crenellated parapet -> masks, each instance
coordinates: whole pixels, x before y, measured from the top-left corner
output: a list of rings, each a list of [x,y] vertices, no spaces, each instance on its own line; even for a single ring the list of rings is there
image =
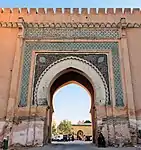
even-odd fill
[[[26,26],[31,27],[96,27],[100,27],[109,28],[107,27],[114,28],[119,28],[123,27],[134,28],[141,27],[141,19],[140,21],[141,13],[141,9],[137,8],[132,8],[134,9],[128,8],[123,8],[125,9],[119,8],[106,8],[108,9],[102,8],[89,8],[91,9],[85,8],[80,8],[82,9],[76,8],[63,8],[65,9],[59,8],[54,9],[52,8],[29,8],[31,9],[23,8],[12,8],[14,9],[8,8],[0,8],[0,27],[18,27],[19,19],[19,18],[23,18],[24,22],[27,23]],[[126,20],[126,22],[121,22],[121,18]]]
[[[112,14],[116,15],[121,14],[141,14],[141,9],[139,8],[132,8],[134,9],[128,8],[114,8],[116,9],[112,8],[89,8],[91,9],[85,8],[55,8],[56,9],[50,8],[28,8],[30,9],[26,8],[0,8],[0,14],[8,14],[6,13],[15,14],[44,14],[42,15],[47,14],[72,14],[79,15],[77,14],[84,15],[88,15],[86,14],[93,15],[101,15],[101,14],[103,15]]]

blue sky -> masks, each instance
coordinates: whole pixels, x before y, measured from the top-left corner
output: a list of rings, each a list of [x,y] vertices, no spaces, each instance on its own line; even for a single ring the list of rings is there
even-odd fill
[[[90,97],[86,90],[83,88],[75,84],[70,84],[68,85],[63,87],[58,90],[54,95],[54,100],[53,98],[54,106],[54,117],[53,115],[54,121],[55,119],[58,124],[61,120],[66,119],[72,121],[72,123],[76,123],[80,120],[90,120],[90,112],[89,114],[90,108],[90,103],[91,105]]]
[[[123,7],[121,8],[129,7],[133,8],[134,7],[141,7],[141,0],[0,0],[0,7],[29,7],[27,8],[35,7],[39,8],[40,7],[51,8],[51,7],[55,8],[60,7],[65,8],[77,8],[75,7],[82,8],[92,8],[90,7],[96,8],[100,7],[105,8],[112,7],[116,8],[117,7]]]

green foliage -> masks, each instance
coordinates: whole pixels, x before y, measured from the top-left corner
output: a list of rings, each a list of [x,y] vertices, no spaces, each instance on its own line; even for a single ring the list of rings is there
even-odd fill
[[[52,122],[52,134],[55,135],[57,134],[57,130],[56,123],[54,122]]]
[[[71,121],[65,120],[63,120],[63,122],[62,120],[58,126],[58,130],[60,134],[71,134],[72,126]]]

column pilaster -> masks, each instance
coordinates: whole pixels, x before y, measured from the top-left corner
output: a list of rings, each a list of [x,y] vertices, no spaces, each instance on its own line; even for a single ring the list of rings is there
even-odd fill
[[[7,109],[7,114],[6,118],[9,119],[14,117],[14,113],[17,101],[18,93],[19,76],[19,75],[21,63],[22,48],[23,44],[23,38],[24,28],[22,24],[23,20],[21,19],[19,19],[19,29],[18,27],[19,32],[17,38],[16,47],[14,59],[12,73],[11,81],[10,90]]]
[[[133,91],[132,80],[131,71],[130,62],[130,58],[128,46],[128,41],[127,37],[126,28],[121,28],[121,51],[123,62],[124,77],[125,89],[125,93],[126,103],[125,105],[127,106],[127,110],[129,121],[129,127],[131,132],[131,129],[134,130],[134,136],[130,131],[131,135],[131,139],[133,144],[135,144],[137,141],[137,124],[136,120],[135,105]]]

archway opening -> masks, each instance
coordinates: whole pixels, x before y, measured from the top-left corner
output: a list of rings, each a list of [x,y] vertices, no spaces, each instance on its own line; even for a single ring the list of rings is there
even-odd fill
[[[91,107],[91,97],[89,92],[81,85],[75,81],[71,81],[67,83],[64,86],[60,88],[54,93],[53,100],[53,109],[54,111],[52,115],[53,115],[52,124],[52,137],[53,141],[57,141],[54,139],[60,134],[65,134],[63,135],[69,134],[70,136],[70,140],[72,140],[72,135],[73,135],[75,140],[81,140],[86,141],[86,138],[92,140],[92,132],[91,115],[90,111]],[[80,135],[76,134],[79,130],[83,131],[84,134]]]
[[[89,111],[91,115],[91,123],[92,135],[92,139],[91,137],[93,144],[95,141],[95,134],[96,124],[94,108],[94,97],[95,99],[94,89],[91,83],[84,75],[84,73],[76,69],[70,68],[69,69],[62,71],[65,73],[60,73],[56,78],[52,84],[50,88],[50,101],[49,118],[49,128],[48,142],[51,143],[52,139],[52,125],[54,109],[53,100],[54,95],[57,90],[71,83],[76,84],[80,86],[86,90],[89,93],[90,97],[90,109]],[[77,137],[77,132],[76,135]]]
[[[84,136],[84,132],[82,130],[78,130],[77,133],[77,139],[79,140],[83,140]]]

